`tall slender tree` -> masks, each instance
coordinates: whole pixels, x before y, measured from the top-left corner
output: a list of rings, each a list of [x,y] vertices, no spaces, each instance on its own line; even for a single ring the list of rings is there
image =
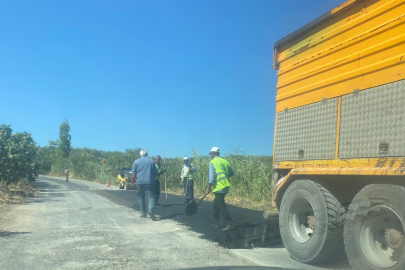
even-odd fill
[[[67,159],[69,156],[71,149],[71,135],[69,134],[70,130],[70,127],[67,119],[65,119],[65,120],[60,126],[60,130],[58,144],[58,152],[60,156],[61,157]]]

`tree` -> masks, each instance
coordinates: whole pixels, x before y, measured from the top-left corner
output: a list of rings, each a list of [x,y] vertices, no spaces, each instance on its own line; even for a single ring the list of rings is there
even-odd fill
[[[71,149],[71,135],[69,134],[70,130],[70,127],[67,119],[65,119],[65,120],[60,126],[60,130],[58,144],[58,152],[60,157],[67,159],[69,156]]]
[[[49,145],[44,147],[39,148],[38,156],[39,168],[38,172],[41,174],[48,174],[50,173],[52,168],[52,164],[54,164],[54,161],[58,158],[57,153],[58,149],[58,145],[56,141],[49,141]]]
[[[39,149],[29,133],[25,132],[12,134],[12,129],[7,125],[0,125],[0,182],[8,183],[17,182],[21,179],[26,177],[30,180],[35,180],[34,176],[37,172],[38,166],[38,151]]]

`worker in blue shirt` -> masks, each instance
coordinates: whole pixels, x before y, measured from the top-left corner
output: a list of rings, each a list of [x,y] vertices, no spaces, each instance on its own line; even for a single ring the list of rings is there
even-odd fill
[[[132,184],[135,191],[135,181],[137,185],[138,194],[138,198],[141,211],[141,218],[146,218],[148,213],[153,221],[156,221],[157,219],[154,213],[155,201],[155,178],[157,174],[157,171],[155,163],[152,159],[148,158],[148,152],[145,150],[141,150],[140,155],[141,157],[134,162],[132,170]],[[146,212],[145,193],[148,197],[149,201],[148,212]]]

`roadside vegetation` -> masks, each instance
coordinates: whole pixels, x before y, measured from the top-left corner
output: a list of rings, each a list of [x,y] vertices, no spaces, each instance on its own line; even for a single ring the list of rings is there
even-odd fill
[[[25,132],[17,133],[13,134],[10,125],[0,125],[0,203],[18,203],[25,197],[29,196],[35,193],[37,189],[34,183],[35,177],[39,168],[39,162],[38,158],[39,148],[34,141],[29,133]]]
[[[11,183],[7,185],[2,185],[0,189],[0,205],[3,204],[7,204],[20,203],[22,202],[24,198],[32,196],[37,192],[41,189],[40,188],[32,182],[30,182],[26,180],[22,180],[15,183]]]
[[[1,125],[0,130],[0,180],[3,192],[7,186],[7,196],[11,197],[10,192],[18,189],[24,183],[33,183],[36,174],[42,174],[56,176],[64,176],[65,167],[70,169],[70,177],[104,184],[109,180],[111,185],[115,185],[119,171],[124,167],[132,167],[133,162],[139,157],[140,148],[128,148],[124,152],[116,151],[104,151],[86,148],[73,148],[71,144],[70,127],[66,119],[59,127],[59,139],[55,141],[49,141],[49,145],[44,147],[38,147],[28,132],[12,134],[11,126]],[[223,157],[229,161],[235,172],[235,176],[231,178],[231,189],[226,201],[239,206],[260,209],[268,207],[271,203],[272,186],[271,188],[272,156],[245,155],[242,151],[236,151]],[[206,155],[201,155],[192,149],[191,161],[197,170],[195,177],[195,196],[198,197],[203,195],[207,186],[210,157]],[[170,193],[182,194],[182,187],[180,183],[180,174],[183,163],[181,156],[174,158],[165,158],[167,187]],[[164,176],[161,179],[162,193],[165,187]],[[104,160],[104,165],[100,162]],[[32,186],[32,191],[36,188]]]
[[[268,208],[271,204],[272,192],[271,180],[272,166],[272,156],[266,156],[246,155],[242,152],[236,151],[232,154],[228,154],[223,157],[229,161],[235,173],[234,177],[230,178],[231,186],[230,191],[226,201],[238,206],[260,209]],[[211,157],[207,155],[202,156],[194,151],[190,162],[197,168],[197,172],[194,177],[194,187],[196,197],[204,195],[209,179],[209,164]],[[183,187],[180,184],[180,175],[183,164],[182,157],[166,159],[167,177],[167,185],[169,190],[181,195]],[[164,187],[164,177],[161,181],[161,186]]]

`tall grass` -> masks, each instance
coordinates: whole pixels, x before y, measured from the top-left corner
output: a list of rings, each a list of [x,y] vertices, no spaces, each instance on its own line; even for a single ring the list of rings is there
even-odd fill
[[[229,154],[222,157],[228,160],[235,174],[230,180],[231,185],[228,199],[241,202],[247,202],[263,204],[267,205],[271,203],[272,185],[271,187],[272,156],[263,156],[236,154]],[[194,188],[196,193],[200,195],[204,194],[206,188],[209,180],[209,164],[212,157],[206,156],[201,156],[194,151],[194,157],[190,160],[197,170],[194,176]],[[180,179],[181,169],[183,165],[183,161],[181,157],[166,159],[168,189],[180,189]]]
[[[231,186],[227,201],[237,202],[239,205],[244,204],[250,205],[251,203],[267,205],[271,203],[271,191],[272,156],[244,155],[241,151],[234,154],[229,154],[222,157],[230,162],[235,174],[230,180]],[[119,152],[107,152],[83,148],[81,149],[77,148],[72,150],[68,160],[53,160],[50,173],[54,175],[63,175],[65,166],[70,167],[71,178],[76,178],[85,180],[96,181],[105,184],[108,178],[111,184],[115,186],[120,167],[132,167],[133,161],[139,157],[139,149],[127,149],[125,153]],[[209,165],[211,157],[207,155],[203,156],[193,151],[193,156],[190,160],[197,170],[194,176],[194,185],[196,196],[204,194],[209,178]],[[183,157],[166,158],[167,180],[167,186],[169,190],[181,191],[180,178],[181,171],[183,164]],[[105,166],[101,166],[100,160],[105,159]],[[164,177],[161,177],[162,185],[162,189],[164,189]]]

